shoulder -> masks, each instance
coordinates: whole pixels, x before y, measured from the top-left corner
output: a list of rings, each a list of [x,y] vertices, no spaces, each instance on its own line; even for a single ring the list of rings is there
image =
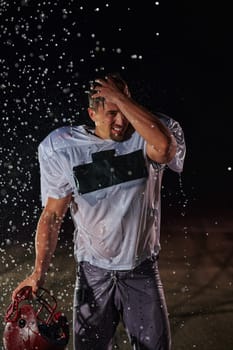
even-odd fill
[[[47,154],[47,156],[51,155],[55,152],[63,150],[73,146],[75,144],[77,145],[78,140],[82,140],[83,138],[87,138],[87,133],[84,126],[82,125],[78,125],[80,126],[66,126],[58,128],[49,133],[40,143],[38,149],[40,154]]]

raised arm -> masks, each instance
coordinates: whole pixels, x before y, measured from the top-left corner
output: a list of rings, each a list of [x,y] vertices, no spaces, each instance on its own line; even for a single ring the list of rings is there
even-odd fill
[[[167,163],[171,161],[176,152],[176,140],[167,127],[160,121],[158,117],[150,112],[130,97],[130,94],[127,89],[124,93],[117,87],[112,79],[109,78],[105,80],[97,78],[96,82],[101,85],[97,89],[97,93],[92,97],[104,97],[107,102],[111,102],[118,106],[119,109],[124,116],[141,136],[146,140],[147,144],[146,152],[149,158],[159,163]]]
[[[42,213],[38,222],[35,240],[35,250],[36,254],[35,263],[34,269],[31,275],[21,282],[13,292],[11,297],[14,298],[19,290],[25,286],[31,286],[33,293],[36,293],[37,289],[44,284],[46,273],[48,271],[52,256],[54,254],[56,247],[59,233],[61,225],[70,203],[71,199],[71,195],[69,195],[61,199],[48,198],[46,205],[42,212]]]

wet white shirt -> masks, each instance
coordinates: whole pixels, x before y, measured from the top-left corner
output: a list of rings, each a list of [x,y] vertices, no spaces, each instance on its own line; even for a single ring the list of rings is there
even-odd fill
[[[42,205],[44,206],[48,197],[57,198],[63,198],[72,192],[73,198],[70,209],[75,227],[74,238],[74,254],[77,261],[87,261],[96,266],[116,270],[125,270],[133,268],[148,257],[159,254],[160,248],[160,217],[161,213],[160,198],[161,181],[165,166],[149,160],[145,152],[146,142],[137,132],[133,133],[129,139],[123,142],[117,142],[109,139],[105,140],[94,135],[92,130],[86,126],[81,125],[76,127],[61,127],[50,133],[39,145],[39,158],[41,174],[41,189]],[[182,129],[178,122],[166,116],[161,116],[161,120],[167,125],[177,140],[178,145],[176,155],[167,166],[174,171],[180,173],[183,169],[183,164],[186,150],[184,137]]]

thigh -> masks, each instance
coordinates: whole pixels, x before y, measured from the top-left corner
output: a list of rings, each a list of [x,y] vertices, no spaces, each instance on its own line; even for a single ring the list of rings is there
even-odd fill
[[[133,349],[142,350],[170,350],[170,330],[167,310],[162,283],[159,274],[157,261],[155,262],[147,260],[129,274],[125,275],[120,281],[119,286],[119,293],[122,299],[123,309],[123,320],[133,346]]]
[[[74,349],[81,350],[110,350],[113,336],[119,321],[119,317],[117,311],[114,307],[113,301],[114,287],[110,275],[106,270],[97,268],[87,263],[79,264],[79,269],[76,282],[74,297],[73,324],[74,334]]]

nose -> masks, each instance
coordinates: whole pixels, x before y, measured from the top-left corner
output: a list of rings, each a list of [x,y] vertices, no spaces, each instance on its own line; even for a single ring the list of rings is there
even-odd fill
[[[115,118],[115,124],[117,124],[117,125],[121,126],[125,125],[127,120],[122,113],[119,112],[119,114],[118,112]]]

